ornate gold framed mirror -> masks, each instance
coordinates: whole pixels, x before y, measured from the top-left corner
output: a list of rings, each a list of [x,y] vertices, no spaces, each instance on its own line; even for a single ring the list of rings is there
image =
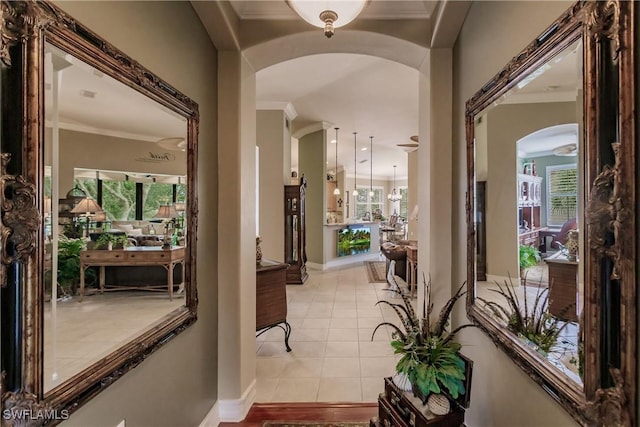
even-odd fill
[[[196,265],[198,104],[49,2],[2,1],[1,77],[2,193],[2,257],[0,305],[2,352],[1,410],[40,418],[7,421],[34,424],[57,423],[192,324],[197,319]]]
[[[636,307],[637,243],[636,178],[634,30],[634,3],[621,1],[591,2],[579,1],[556,20],[466,103],[467,165],[467,249],[469,286],[467,314],[478,326],[582,425],[636,425]]]

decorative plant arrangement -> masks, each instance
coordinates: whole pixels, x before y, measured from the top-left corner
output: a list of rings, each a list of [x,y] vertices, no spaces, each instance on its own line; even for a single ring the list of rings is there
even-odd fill
[[[557,342],[560,334],[569,323],[561,321],[559,317],[555,317],[546,310],[548,303],[548,288],[539,288],[533,303],[530,307],[526,290],[522,299],[518,296],[512,283],[506,280],[503,286],[496,282],[498,289],[488,289],[502,296],[506,302],[506,306],[480,297],[476,297],[484,303],[491,313],[512,332],[536,345],[541,352],[548,353]],[[574,306],[570,305],[564,308],[562,315]],[[524,284],[526,288],[526,278]]]
[[[404,304],[396,304],[382,300],[375,304],[385,304],[391,307],[397,314],[402,324],[403,329],[389,322],[380,323],[373,332],[372,339],[378,329],[383,326],[388,326],[393,329],[391,345],[395,353],[403,355],[396,365],[396,372],[406,375],[413,388],[414,393],[422,394],[423,401],[446,390],[451,398],[456,399],[461,395],[465,395],[465,362],[460,355],[461,344],[454,341],[456,334],[461,330],[475,325],[466,324],[459,327],[450,332],[447,331],[451,313],[455,304],[466,292],[462,291],[464,283],[447,302],[441,310],[437,319],[432,322],[433,306],[431,295],[432,285],[423,278],[423,285],[425,289],[425,300],[423,306],[422,319],[417,316],[411,304],[411,296],[401,290],[396,292],[400,294]]]
[[[108,249],[110,245],[112,248],[119,249],[127,247],[130,244],[126,235],[116,235],[112,233],[102,233],[95,242],[94,249]]]
[[[83,239],[75,239],[64,237],[60,237],[58,244],[58,258],[57,281],[63,294],[75,295],[80,278],[80,253],[84,248],[85,243]],[[95,280],[95,273],[89,268],[86,273],[86,281],[91,282]]]

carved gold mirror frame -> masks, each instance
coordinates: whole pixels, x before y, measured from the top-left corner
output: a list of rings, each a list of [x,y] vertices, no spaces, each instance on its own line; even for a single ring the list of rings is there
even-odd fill
[[[197,297],[196,289],[197,171],[196,159],[199,117],[198,104],[49,2],[15,1],[1,0],[0,5],[1,116],[2,166],[0,187],[2,191],[1,252],[0,280],[1,288],[0,308],[2,331],[2,375],[0,383],[1,409],[13,413],[29,411],[30,416],[49,414],[41,419],[3,420],[3,424],[37,425],[58,422],[130,370],[193,323],[196,319]],[[43,379],[44,238],[43,234],[44,190],[44,95],[45,91],[44,72],[45,42],[76,58],[155,102],[185,123],[187,182],[185,216],[184,304],[158,320],[134,338],[45,394]]]
[[[478,248],[476,224],[476,202],[475,126],[479,115],[529,74],[567,47],[581,41],[583,52],[583,106],[584,127],[582,148],[584,152],[581,168],[584,172],[584,223],[579,228],[584,237],[584,300],[582,329],[584,352],[584,372],[581,387],[547,364],[481,307],[476,297],[476,263],[468,262],[468,288],[467,315],[534,380],[583,425],[637,425],[636,331],[637,225],[637,167],[635,129],[634,2],[613,1],[578,1],[509,63],[466,103],[467,165],[467,255],[469,260],[476,259]]]

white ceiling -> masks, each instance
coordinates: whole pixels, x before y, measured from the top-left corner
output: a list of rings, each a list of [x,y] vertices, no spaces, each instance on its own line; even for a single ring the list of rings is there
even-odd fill
[[[354,137],[353,132],[357,132],[357,175],[368,178],[370,174],[370,136],[373,136],[373,176],[387,179],[393,176],[393,164],[397,165],[398,180],[407,175],[407,152],[396,144],[411,142],[408,137],[418,134],[418,72],[410,67],[376,57],[350,54],[320,54],[288,61],[263,69],[257,73],[257,108],[274,102],[291,103],[298,115],[296,122],[328,122],[332,126],[327,132],[331,139],[335,139],[334,127],[339,127],[338,138],[338,156],[339,170],[346,169],[347,175],[352,176],[354,169]],[[328,169],[335,170],[335,147],[329,142],[327,151]],[[293,168],[298,164],[292,155]]]

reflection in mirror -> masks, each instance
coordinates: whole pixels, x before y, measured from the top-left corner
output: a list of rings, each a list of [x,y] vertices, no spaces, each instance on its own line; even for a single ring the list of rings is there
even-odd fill
[[[584,292],[578,239],[584,204],[581,179],[582,89],[582,43],[578,40],[528,74],[514,87],[476,117],[474,124],[476,167],[476,184],[485,190],[476,192],[476,216],[483,219],[483,233],[478,233],[476,247],[486,249],[478,252],[478,269],[476,273],[476,304],[498,323],[514,334],[525,345],[535,350],[537,357],[562,373],[577,385],[582,386],[580,359],[580,330],[579,321]]]
[[[48,43],[45,47],[45,207],[44,211],[45,271],[43,390],[48,392],[161,322],[168,314],[185,305],[185,243],[186,236],[185,207],[187,200],[187,120],[155,101],[58,48]]]
[[[636,255],[636,157],[634,80],[635,76],[633,40],[634,2],[576,2],[477,92],[466,104],[468,253],[477,260],[467,264],[469,288],[467,309],[469,317],[518,365],[582,425],[636,425],[636,342],[633,338],[637,332]]]

